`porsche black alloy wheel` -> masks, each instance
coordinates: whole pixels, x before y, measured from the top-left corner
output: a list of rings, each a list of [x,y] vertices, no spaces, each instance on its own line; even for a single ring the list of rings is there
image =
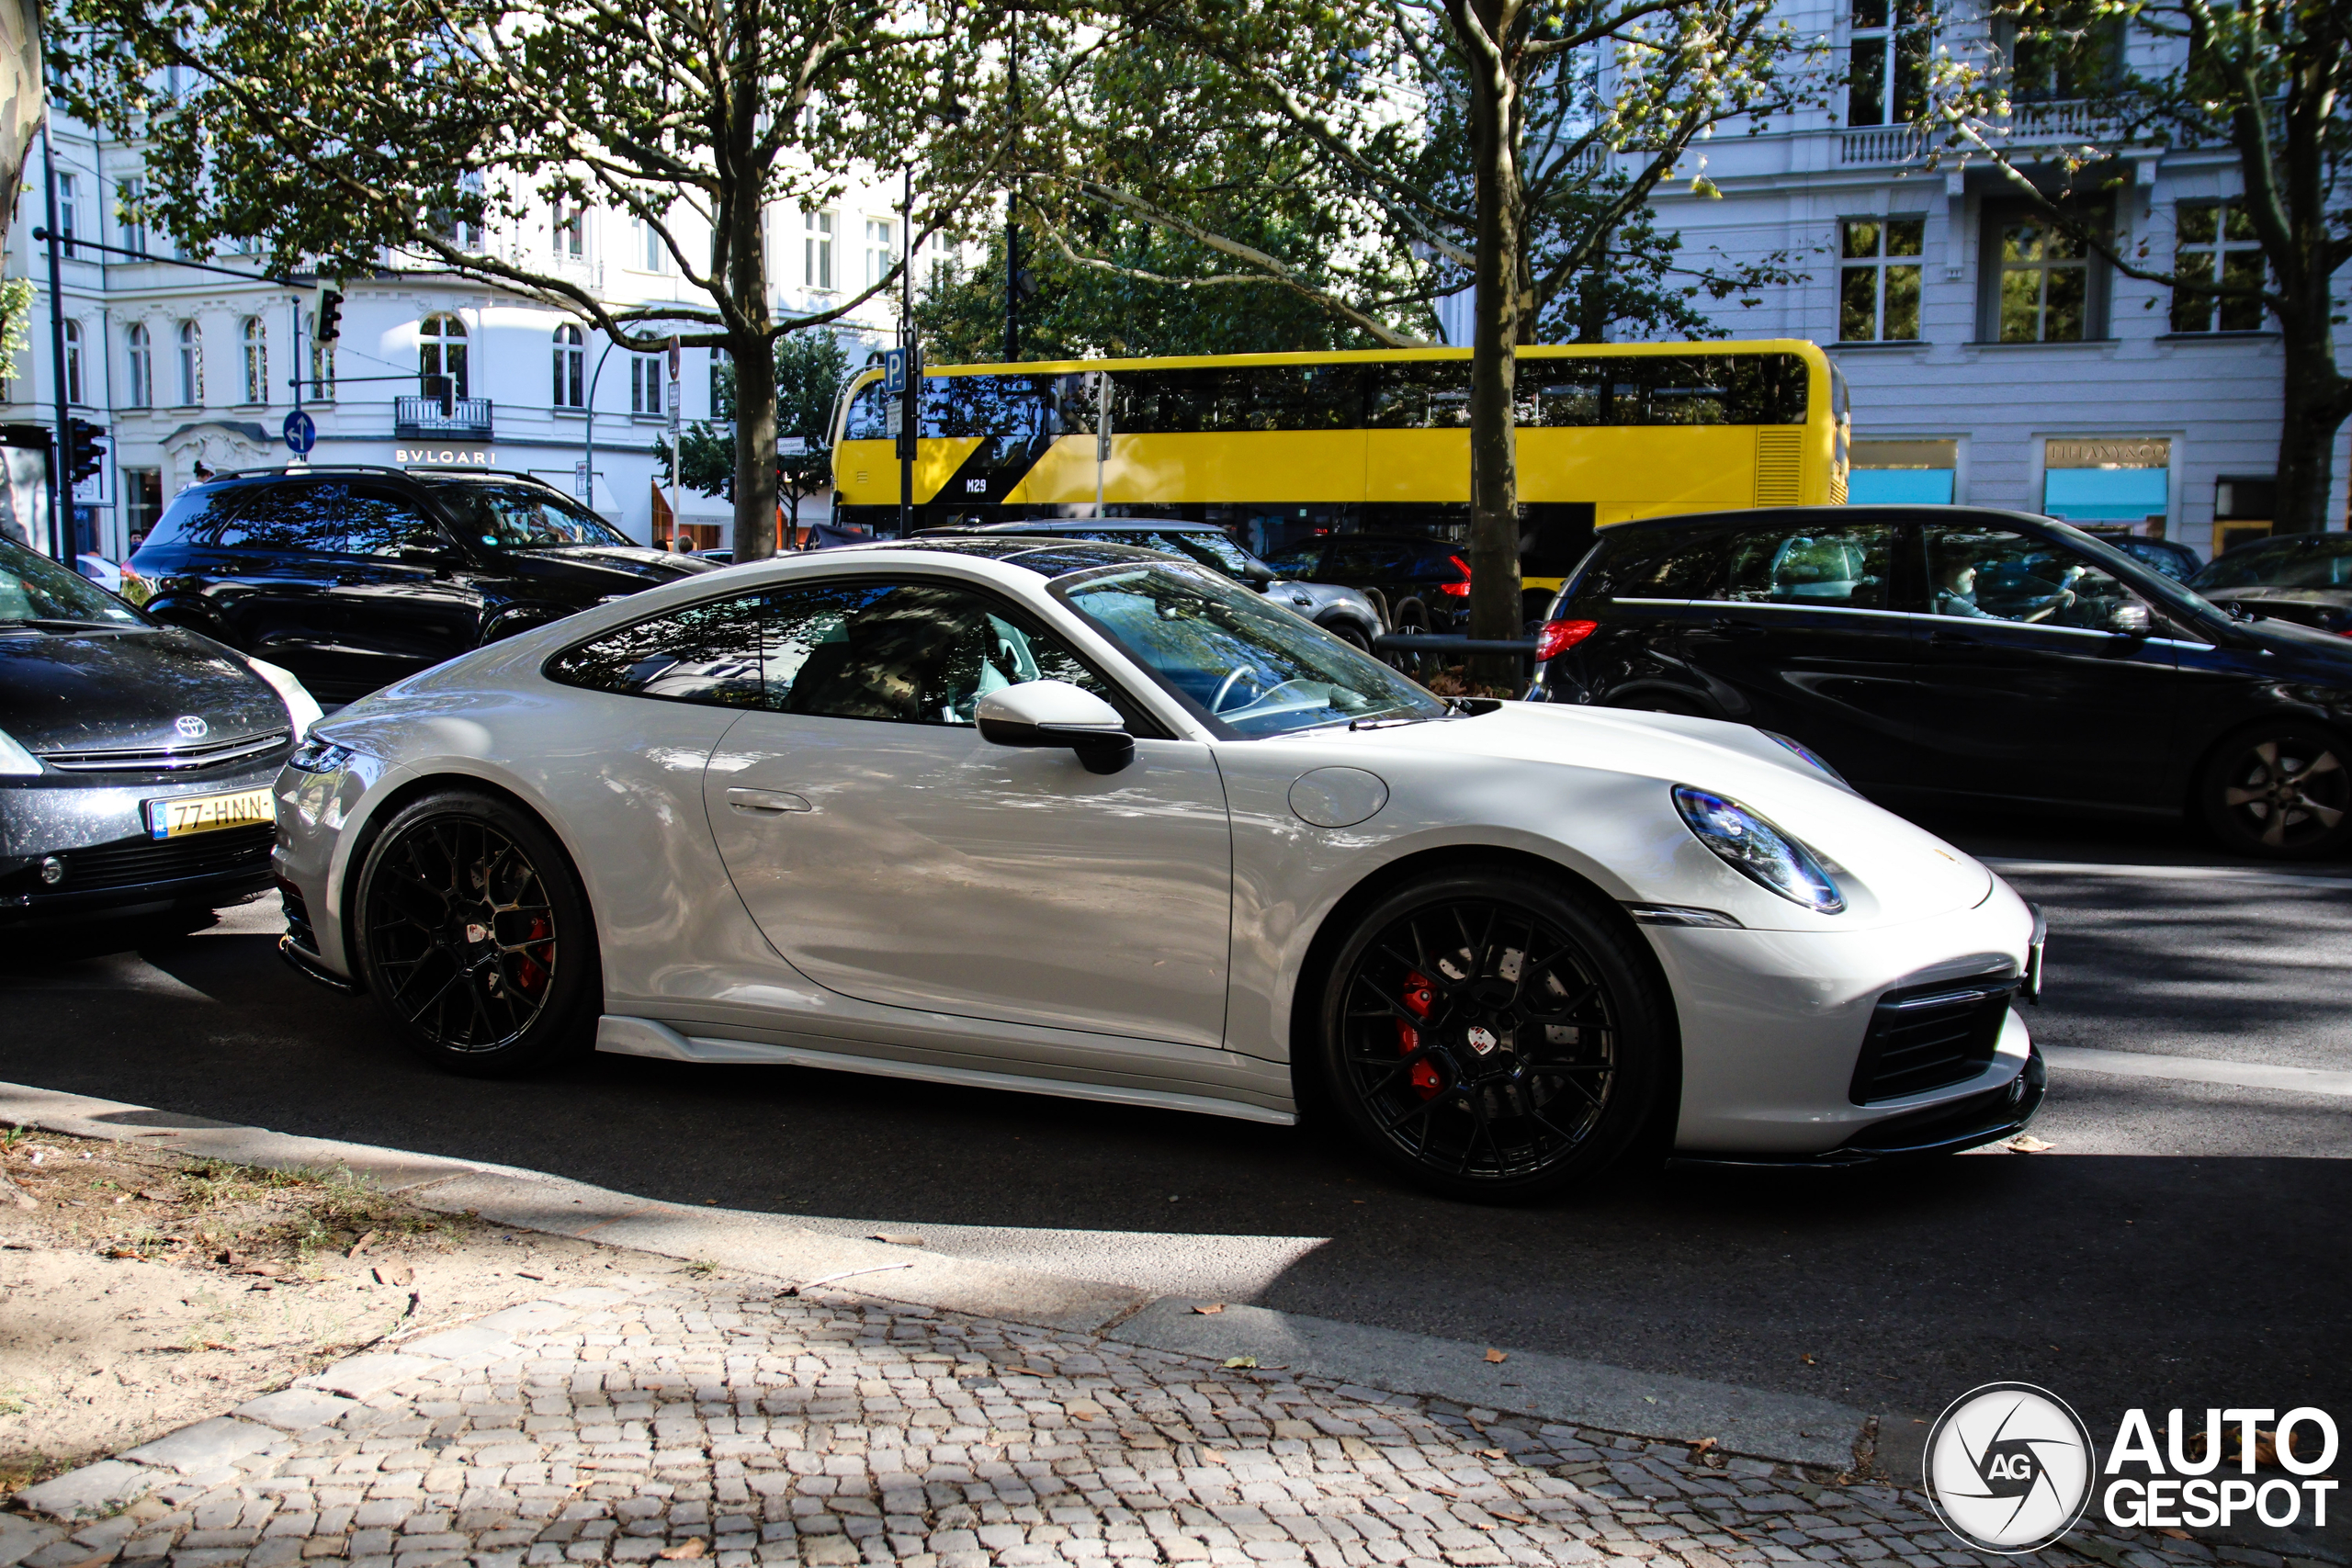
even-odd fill
[[[2352,843],[2352,748],[2317,727],[2285,722],[2250,731],[2225,743],[2208,763],[2202,782],[2203,808],[2209,824],[2230,847],[2243,853],[2275,858],[2312,858],[2334,854]]]
[[[358,939],[369,990],[415,1048],[458,1071],[487,1075],[537,1066],[578,1042],[583,1010],[599,1004],[596,951],[584,901],[560,851],[539,823],[503,802],[468,793],[422,799],[401,811],[370,848],[360,890]]]
[[[1555,1192],[1596,1171],[1622,1154],[1647,1120],[1658,1091],[1665,1012],[1655,973],[1614,923],[1583,899],[1536,876],[1498,873],[1440,877],[1402,888],[1369,912],[1335,963],[1325,998],[1323,1042],[1327,1077],[1340,1108],[1374,1151],[1423,1183],[1454,1197],[1521,1200]]]

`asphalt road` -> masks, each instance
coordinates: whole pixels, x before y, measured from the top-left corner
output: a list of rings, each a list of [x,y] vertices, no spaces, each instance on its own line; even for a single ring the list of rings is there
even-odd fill
[[[2103,1430],[2126,1408],[2319,1404],[2352,1416],[2346,1216],[2352,1214],[2352,1097],[2058,1070],[2038,1133],[2049,1154],[1992,1153],[1860,1175],[1634,1170],[1575,1201],[1535,1210],[1490,1210],[1441,1202],[1385,1180],[1329,1134],[796,1069],[707,1067],[599,1055],[528,1082],[476,1082],[443,1076],[405,1055],[368,1008],[302,982],[273,957],[274,910],[259,903],[197,933],[147,932],[138,949],[13,938],[0,962],[0,1077],[226,1120],[533,1168],[673,1201],[775,1211],[844,1230],[922,1235],[927,1246],[1104,1279],[1928,1415],[1978,1382],[2018,1378],[2055,1389]],[[2311,878],[2199,874],[2221,857],[2185,835],[1977,821],[1935,824],[1975,852],[2098,870],[2010,870],[2050,915],[2049,1000],[2030,1021],[2044,1043],[2240,1063],[2352,1069],[2352,866]]]

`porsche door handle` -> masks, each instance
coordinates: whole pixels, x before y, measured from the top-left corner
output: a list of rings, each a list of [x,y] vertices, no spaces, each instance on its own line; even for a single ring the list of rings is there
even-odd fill
[[[730,808],[752,816],[776,816],[792,813],[804,813],[812,810],[810,803],[803,796],[786,792],[737,787],[727,789],[726,798]]]

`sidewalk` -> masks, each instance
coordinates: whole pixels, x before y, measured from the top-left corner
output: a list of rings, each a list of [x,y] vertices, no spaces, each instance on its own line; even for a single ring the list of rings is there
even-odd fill
[[[381,1326],[239,1363],[219,1344],[219,1400],[121,1424],[148,1439],[18,1492],[0,1513],[0,1568],[531,1568],[715,1558],[720,1568],[1284,1562],[1473,1567],[1631,1559],[1659,1568],[1815,1562],[1872,1568],[1990,1568],[2004,1561],[1959,1551],[1917,1492],[1849,1478],[1803,1403],[1749,1411],[1761,1395],[1570,1361],[995,1269],[886,1243],[818,1235],[760,1216],[675,1209],[538,1175],[299,1138],[2,1085],[0,1116],[160,1160],[236,1159],[282,1169],[365,1167],[385,1201],[431,1214],[396,1269],[371,1268],[361,1226],[390,1232],[405,1212],[328,1216],[300,1194],[293,1211],[331,1243],[300,1246],[267,1203],[181,1218],[140,1258],[90,1228],[108,1213],[133,1225],[133,1195],[54,1181],[13,1235],[9,1255],[147,1275],[364,1304]],[[2078,1530],[2059,1548],[2012,1562],[2154,1568],[2221,1562],[2280,1568],[2280,1557],[2249,1548]],[[1437,1395],[1491,1389],[1491,1405],[1615,1412],[1657,1434],[1702,1418],[1797,1445],[1737,1452],[1733,1438],[1625,1437],[1589,1416],[1554,1420]],[[237,1266],[202,1230],[237,1213],[295,1264]],[[890,1266],[832,1286],[824,1273]]]
[[[825,1292],[780,1297],[774,1280],[716,1279],[582,1287],[346,1361],[220,1417],[21,1493],[18,1505],[51,1516],[129,1508],[70,1537],[52,1525],[25,1568],[99,1568],[103,1564],[277,1568],[314,1561],[357,1568],[514,1568],[714,1557],[720,1567],[896,1562],[917,1568],[1042,1563],[1542,1564],[1631,1557],[1666,1567],[1779,1562],[1973,1566],[1916,1499],[1883,1486],[1818,1486],[1765,1462],[1733,1459],[1717,1470],[1686,1448],[1521,1424],[1394,1394]],[[2102,1563],[2160,1568],[2203,1554],[2104,1547]]]

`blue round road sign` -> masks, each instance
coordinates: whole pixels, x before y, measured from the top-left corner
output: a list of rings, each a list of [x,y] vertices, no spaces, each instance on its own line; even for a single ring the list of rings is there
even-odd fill
[[[283,429],[284,439],[291,451],[298,456],[306,455],[315,445],[317,437],[315,423],[305,412],[297,411],[289,413],[284,421]]]

